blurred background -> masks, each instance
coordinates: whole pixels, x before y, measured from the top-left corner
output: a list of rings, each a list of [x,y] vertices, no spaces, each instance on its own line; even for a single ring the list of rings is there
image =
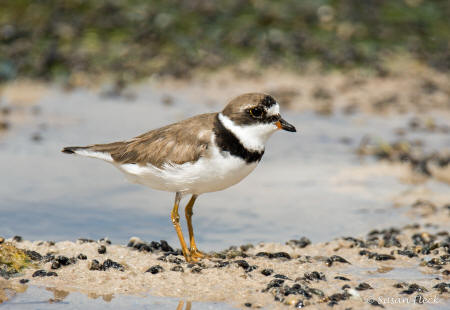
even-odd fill
[[[438,205],[449,201],[450,89],[450,6],[448,0],[352,0],[220,1],[198,0],[183,1],[111,0],[3,0],[0,5],[0,232],[5,238],[20,234],[29,239],[72,240],[81,237],[96,239],[106,236],[124,244],[133,234],[147,240],[167,239],[176,246],[177,240],[169,219],[173,195],[127,183],[118,171],[99,161],[60,154],[61,147],[122,140],[199,113],[218,111],[233,97],[246,92],[262,91],[274,95],[282,105],[284,117],[299,129],[298,135],[277,133],[270,141],[261,166],[240,184],[225,191],[202,196],[196,206],[194,221],[201,249],[210,250],[248,242],[282,241],[307,235],[313,241],[325,241],[338,235],[363,233],[370,227],[384,227],[412,221],[405,212],[417,199],[433,200]]]
[[[79,73],[94,75],[110,74],[119,80],[126,81],[144,78],[153,75],[167,75],[177,77],[188,77],[197,69],[211,70],[249,60],[261,67],[276,66],[295,71],[301,71],[303,66],[314,63],[321,69],[337,69],[344,70],[358,67],[369,68],[382,75],[387,73],[383,63],[394,54],[415,59],[441,72],[448,72],[450,65],[450,28],[449,24],[450,6],[447,0],[376,0],[358,1],[321,0],[249,1],[233,0],[219,1],[197,0],[184,1],[170,0],[156,1],[136,0],[39,0],[2,0],[0,14],[0,81],[7,81],[22,77],[69,82]]]

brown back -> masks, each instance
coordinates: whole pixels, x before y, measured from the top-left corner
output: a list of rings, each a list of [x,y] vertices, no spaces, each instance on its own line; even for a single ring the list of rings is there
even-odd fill
[[[204,155],[211,141],[211,137],[213,124],[218,113],[212,113],[208,114],[203,114],[157,129],[153,130],[127,141],[93,145],[87,147],[89,150],[110,153],[115,162],[122,164],[134,163],[141,165],[151,164],[160,168],[167,163],[181,164],[189,162],[194,162]]]

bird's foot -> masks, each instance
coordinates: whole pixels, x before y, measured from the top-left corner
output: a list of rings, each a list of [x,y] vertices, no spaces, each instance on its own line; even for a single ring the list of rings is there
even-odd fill
[[[201,259],[207,257],[207,254],[206,254],[202,252],[196,248],[194,248],[190,250],[190,257],[192,258]]]

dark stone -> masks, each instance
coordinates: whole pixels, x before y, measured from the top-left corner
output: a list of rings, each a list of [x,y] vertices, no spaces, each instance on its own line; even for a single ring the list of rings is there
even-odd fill
[[[81,253],[76,257],[81,260],[86,260],[87,258],[87,256]]]
[[[377,301],[373,299],[369,299],[368,302],[370,304],[373,306],[375,306],[383,308],[385,307]]]
[[[229,262],[227,261],[219,261],[215,266],[215,267],[220,268],[222,268],[229,265]]]
[[[340,256],[336,255],[332,255],[330,258],[333,262],[337,262],[350,264],[350,262],[349,262],[345,259]]]
[[[299,309],[304,307],[305,306],[303,300],[299,300],[295,306],[295,308],[298,308]]]
[[[326,281],[326,279],[325,275],[321,272],[314,271],[310,273],[304,273],[304,278],[308,280],[317,280],[317,281],[321,280]]]
[[[350,294],[346,292],[342,293],[336,293],[330,296],[329,295],[329,299],[332,301],[336,301],[337,302],[339,301],[348,299],[350,296]]]
[[[89,270],[101,270],[101,266],[98,260],[94,259],[93,259],[90,265]]]
[[[291,240],[285,243],[288,245],[292,245],[301,248],[305,248],[307,246],[311,244],[311,242],[308,238],[304,237],[302,237],[298,240]]]
[[[280,279],[273,279],[275,280],[271,280],[268,284],[266,288],[267,289],[269,289],[273,287],[281,287],[281,286],[284,282],[284,280]]]
[[[32,275],[32,277],[42,277],[47,276],[47,272],[44,270],[39,270],[35,271]]]
[[[85,238],[79,238],[78,241],[80,243],[91,243],[95,242],[94,240]]]
[[[22,284],[28,283],[29,281],[29,279],[20,279],[19,283],[20,282]]]
[[[150,243],[150,247],[155,250],[157,250],[161,249],[161,244],[159,242],[153,241]]]
[[[163,271],[164,270],[163,267],[160,266],[160,265],[156,265],[151,267],[145,272],[149,272],[153,274],[156,274]]]
[[[167,261],[171,263],[178,264],[178,265],[184,262],[183,261],[183,260],[177,257],[172,256],[168,256],[166,260]]]
[[[272,258],[282,258],[291,259],[291,257],[288,253],[284,252],[276,252],[278,253],[274,253],[270,258],[274,257]]]
[[[49,276],[47,277],[52,276],[57,276],[59,275],[55,272],[51,271],[49,272],[47,272],[46,276]]]
[[[26,254],[31,260],[36,261],[41,261],[43,259],[42,255],[35,251],[32,251],[29,250],[25,251]]]
[[[400,255],[407,256],[410,258],[414,257],[418,257],[418,255],[412,251],[408,250],[399,250],[396,252]]]
[[[390,260],[395,260],[395,257],[391,255],[387,254],[376,254],[375,260],[381,261]]]
[[[55,258],[55,256],[53,254],[49,253],[47,253],[43,258],[43,262],[46,263],[54,260]]]
[[[173,267],[169,270],[179,272],[184,272],[184,270],[182,266],[177,265]]]
[[[374,289],[367,283],[363,282],[361,283],[356,287],[355,288],[356,290],[363,291],[369,289]]]
[[[56,259],[57,262],[61,264],[59,265],[65,266],[70,265],[70,261],[68,257],[59,255]]]
[[[261,271],[261,275],[262,274],[265,276],[269,276],[274,272],[273,269],[264,269]]]
[[[446,293],[450,292],[446,289],[449,288],[450,288],[450,283],[440,282],[442,283],[436,284],[436,285],[431,288],[433,288],[437,290],[442,294],[442,293]]]
[[[105,254],[107,250],[106,247],[107,246],[101,245],[98,249],[98,253],[101,254]]]
[[[108,259],[104,261],[101,267],[101,270],[106,270],[110,268],[112,268],[116,269],[120,271],[124,271],[124,267],[121,264],[114,261],[110,259]]]
[[[153,252],[153,250],[149,245],[145,244],[141,244],[143,243],[139,244],[138,245],[137,249],[141,252]]]
[[[237,260],[233,262],[235,263],[239,266],[243,268],[244,270],[248,270],[250,266],[247,261],[243,260]]]
[[[168,242],[164,240],[160,240],[161,250],[165,252],[172,252],[174,251],[172,247],[167,243]]]
[[[202,268],[201,268],[197,266],[195,268],[194,266],[191,270],[191,273],[201,273]]]
[[[281,274],[277,274],[273,276],[275,277],[273,278],[284,279],[290,279],[286,276]]]
[[[98,241],[100,242],[104,242],[109,245],[113,244],[112,243],[109,239],[105,237],[106,238],[102,238]]]
[[[250,303],[245,303],[244,306],[246,307],[250,307],[248,308],[252,307],[252,304]]]
[[[325,293],[324,295],[323,291],[320,290],[315,288],[310,288],[307,290],[311,293],[321,297],[325,296]]]
[[[24,239],[20,236],[16,236],[18,235],[14,236],[12,240],[16,242],[22,242],[23,240]]]
[[[349,281],[351,280],[347,278],[342,276],[337,276],[333,278],[336,279],[344,281]]]
[[[61,266],[61,264],[57,261],[53,261],[51,267],[51,269],[59,269]]]

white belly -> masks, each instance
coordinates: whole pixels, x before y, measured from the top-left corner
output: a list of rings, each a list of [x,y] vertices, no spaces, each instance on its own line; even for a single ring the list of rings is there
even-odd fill
[[[196,162],[179,165],[175,165],[167,164],[161,169],[155,167],[150,165],[146,166],[141,166],[134,164],[116,165],[122,171],[123,171],[129,180],[155,189],[175,192],[179,192],[191,194],[200,194],[222,190],[231,186],[239,182],[254,170],[257,166],[257,162],[248,164],[239,157],[232,156],[227,153],[221,153],[215,148],[212,152],[212,157],[202,157]]]

